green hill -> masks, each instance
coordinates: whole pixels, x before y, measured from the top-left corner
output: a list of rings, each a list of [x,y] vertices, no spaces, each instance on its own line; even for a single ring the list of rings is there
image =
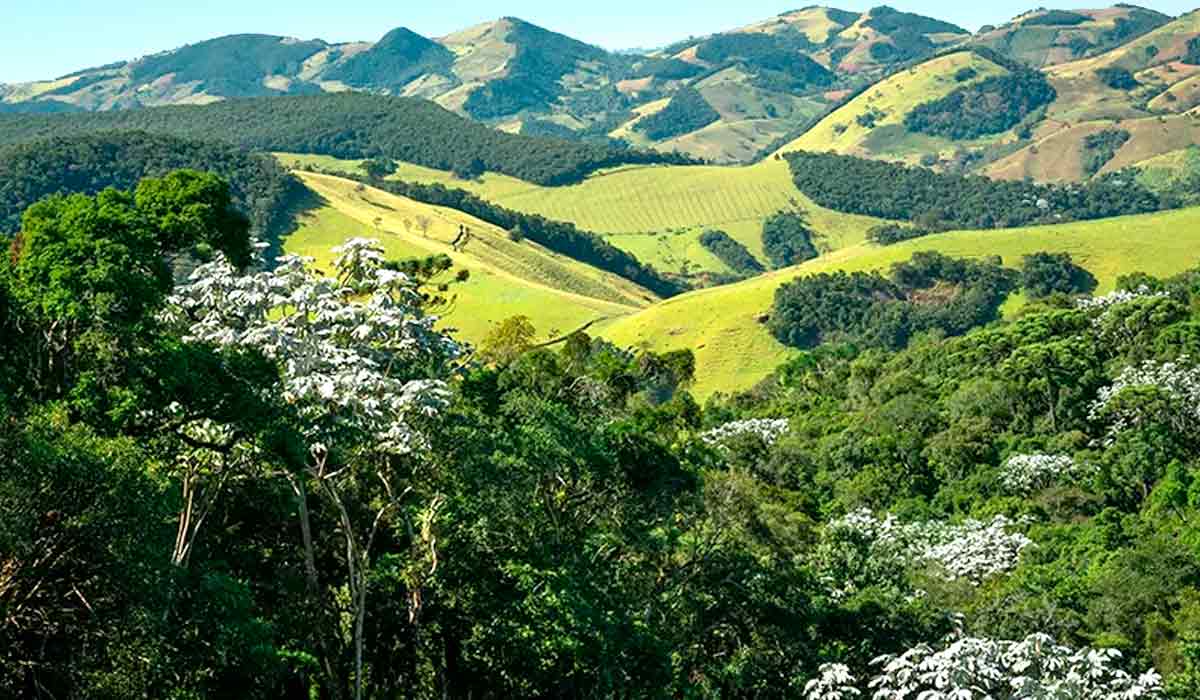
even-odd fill
[[[542,184],[562,184],[578,180],[597,169],[625,163],[679,162],[676,156],[504,133],[454,114],[425,100],[346,93],[321,95],[233,100],[202,106],[184,106],[139,110],[58,115],[0,115],[0,144],[21,142],[43,137],[117,130],[146,132],[227,143],[258,151],[292,151],[352,158],[383,156],[456,172],[477,173],[487,170],[511,175]]]
[[[479,343],[498,322],[515,315],[527,315],[540,330],[567,332],[595,320],[629,314],[657,300],[654,294],[617,276],[593,268],[526,240],[513,242],[506,231],[453,209],[431,206],[344,179],[303,173],[301,178],[322,203],[299,218],[298,229],[284,240],[284,251],[315,258],[317,267],[328,269],[334,256],[331,249],[356,236],[379,239],[390,258],[399,259],[446,255],[455,263],[451,275],[464,269],[471,274],[468,282],[452,285],[448,293],[457,299],[443,316],[444,325],[459,329],[464,339]],[[461,225],[472,233],[469,242],[459,251],[452,246]],[[422,218],[428,219],[429,229],[423,232],[418,224]]]
[[[1062,11],[1042,9],[1028,12],[1001,26],[982,31],[971,40],[972,45],[988,48],[1034,68],[1044,68],[1103,53],[1130,41],[1171,21],[1171,17],[1150,9],[1129,5],[1120,5],[1104,9]]]
[[[800,266],[771,273],[741,283],[689,293],[604,325],[602,334],[618,344],[648,347],[655,350],[693,349],[697,359],[698,396],[747,388],[764,377],[793,352],[776,341],[765,326],[777,287],[799,275],[838,270],[852,271],[881,270],[922,250],[935,250],[952,256],[978,258],[999,254],[1007,266],[1018,265],[1022,256],[1041,251],[1069,253],[1077,263],[1091,272],[1100,283],[1100,292],[1111,290],[1118,275],[1139,271],[1166,277],[1200,264],[1200,208],[1072,224],[991,231],[950,232],[886,247],[862,244],[839,250]]]

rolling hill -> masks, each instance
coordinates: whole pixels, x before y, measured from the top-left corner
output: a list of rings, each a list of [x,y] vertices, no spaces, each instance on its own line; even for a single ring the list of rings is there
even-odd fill
[[[430,206],[341,178],[312,174],[300,174],[302,181],[319,199],[320,205],[301,214],[296,231],[284,239],[283,251],[315,258],[317,268],[327,268],[335,256],[330,250],[355,236],[379,239],[390,258],[399,259],[446,255],[454,262],[452,273],[466,269],[471,275],[467,282],[452,285],[448,294],[458,299],[443,316],[445,325],[458,329],[465,340],[479,343],[498,322],[514,315],[528,315],[541,331],[569,331],[595,320],[628,314],[657,300],[654,294],[627,281],[548,250],[528,240],[513,242],[506,231],[453,209]],[[469,242],[458,251],[452,245],[462,225],[472,233]],[[431,226],[422,232],[417,222],[425,217]]]
[[[991,49],[1034,68],[1044,68],[1103,53],[1130,41],[1171,21],[1171,17],[1150,9],[1129,5],[1120,5],[1102,9],[1051,10],[1043,8],[1025,13],[1000,27],[983,27],[970,44]]]
[[[731,285],[691,292],[605,324],[600,332],[615,343],[658,350],[692,349],[696,357],[698,382],[694,392],[700,397],[747,388],[768,375],[778,364],[795,352],[776,341],[765,327],[777,287],[801,275],[840,270],[849,271],[883,270],[921,250],[935,250],[951,256],[977,258],[999,254],[1007,266],[1018,265],[1022,256],[1041,251],[1066,252],[1098,279],[1101,293],[1112,288],[1118,275],[1139,271],[1166,276],[1200,264],[1200,209],[1192,209],[1074,224],[993,231],[950,232],[886,247],[864,244],[850,246],[804,264]],[[1011,312],[1021,300],[1017,299],[1008,305]]]

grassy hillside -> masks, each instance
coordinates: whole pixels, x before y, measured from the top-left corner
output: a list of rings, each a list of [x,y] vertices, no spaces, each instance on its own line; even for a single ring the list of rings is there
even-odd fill
[[[651,293],[620,278],[553,253],[531,242],[512,242],[505,232],[455,210],[429,206],[339,178],[301,173],[302,181],[321,199],[323,205],[301,217],[299,229],[284,241],[284,251],[314,257],[318,266],[328,266],[334,256],[330,250],[353,236],[379,238],[390,256],[397,258],[423,257],[436,254],[450,255],[457,270],[470,270],[470,281],[452,287],[459,301],[445,316],[446,325],[460,329],[464,338],[478,342],[499,321],[519,313],[530,317],[539,329],[566,331],[598,318],[625,315],[655,300]],[[461,254],[450,247],[461,224],[470,228],[473,237]],[[416,227],[408,228],[404,222],[427,216],[432,223],[427,237]]]
[[[695,242],[705,228],[723,229],[764,261],[760,239],[762,219],[782,209],[798,207],[807,212],[810,224],[828,248],[835,249],[863,241],[867,230],[879,222],[869,217],[842,214],[815,205],[794,188],[786,162],[769,159],[752,166],[699,166],[629,167],[601,172],[573,186],[546,188],[508,177],[488,174],[476,181],[462,181],[445,172],[403,163],[394,177],[409,181],[435,183],[466,189],[504,207],[573,223],[584,229],[608,236],[613,244],[634,254],[640,260],[668,272],[679,272],[682,261],[690,261],[696,271],[726,272],[725,268]],[[358,162],[292,154],[276,154],[283,164],[330,169],[355,169]]]
[[[1200,208],[1058,226],[978,232],[951,232],[883,248],[865,244],[847,248],[802,265],[736,284],[683,295],[607,324],[601,333],[618,344],[648,347],[659,350],[690,348],[696,353],[698,382],[695,393],[703,397],[715,392],[746,388],[764,377],[794,351],[779,344],[763,325],[772,304],[776,288],[799,275],[838,270],[848,271],[882,269],[908,258],[916,251],[933,250],[961,257],[1001,256],[1007,266],[1018,265],[1022,256],[1039,251],[1067,252],[1099,279],[1101,292],[1111,289],[1119,275],[1138,270],[1165,277],[1200,263]]]
[[[944,97],[958,88],[1007,72],[1004,68],[974,53],[964,51],[942,56],[896,74],[871,87],[829,115],[802,136],[780,149],[781,153],[798,150],[826,151],[870,157],[888,157],[915,162],[924,154],[954,149],[957,145],[949,140],[909,133],[903,126],[905,116],[919,105]],[[974,75],[962,81],[957,79],[959,71],[974,70]]]
[[[1098,10],[1078,10],[1066,11],[1041,9],[1025,13],[1011,22],[992,30],[983,32],[972,40],[972,44],[987,47],[1035,68],[1043,68],[1064,63],[1105,52],[1170,21],[1169,17],[1153,10],[1132,6],[1115,6]]]

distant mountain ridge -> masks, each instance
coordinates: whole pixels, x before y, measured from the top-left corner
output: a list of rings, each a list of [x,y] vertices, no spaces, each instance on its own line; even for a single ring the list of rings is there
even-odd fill
[[[1111,52],[1171,22],[1169,16],[1130,4],[1095,10],[1034,10],[974,34],[952,23],[883,6],[861,13],[814,5],[740,28],[687,40],[650,53],[611,52],[510,16],[435,39],[401,26],[374,42],[333,43],[257,34],[229,35],[134,60],[83,70],[55,79],[0,87],[0,113],[102,111],[184,104],[203,104],[231,98],[358,91],[426,99],[502,130],[580,140],[620,139],[639,147],[681,152],[719,162],[746,162],[814,123],[846,99],[889,75],[955,48],[981,47],[1039,70]],[[674,103],[674,115],[654,116]]]

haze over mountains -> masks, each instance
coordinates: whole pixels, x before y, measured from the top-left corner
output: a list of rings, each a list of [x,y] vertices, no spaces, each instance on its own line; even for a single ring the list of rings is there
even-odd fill
[[[1098,57],[1172,23],[1171,16],[1130,5],[1071,12],[1038,10],[973,34],[945,21],[881,7],[862,14],[812,6],[704,38],[690,39],[647,54],[612,53],[510,16],[435,39],[398,27],[376,42],[338,44],[265,35],[231,35],[130,61],[84,70],[52,80],[0,87],[0,111],[41,112],[126,109],[174,104],[202,104],[228,98],[354,90],[424,98],[504,130],[577,139],[620,139],[637,146],[680,151],[718,162],[748,161],[786,142],[850,96],[885,76],[958,48],[980,48],[1035,69],[1048,69]],[[1134,59],[1141,64],[1166,65],[1187,53],[1186,40],[1161,46],[1153,61]],[[1192,71],[1155,74],[1164,87],[1147,101],[1162,97]],[[1194,106],[1192,87],[1180,87],[1183,99],[1171,103],[1172,111]]]

